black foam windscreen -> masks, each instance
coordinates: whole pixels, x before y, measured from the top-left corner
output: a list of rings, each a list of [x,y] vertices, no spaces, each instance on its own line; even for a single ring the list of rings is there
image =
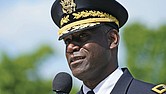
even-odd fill
[[[53,85],[52,83],[53,87],[53,91],[58,92],[56,93],[61,92],[69,94],[71,90],[72,86],[72,76],[71,78],[70,74],[63,72],[59,72],[61,73],[58,73],[55,77],[53,81]]]

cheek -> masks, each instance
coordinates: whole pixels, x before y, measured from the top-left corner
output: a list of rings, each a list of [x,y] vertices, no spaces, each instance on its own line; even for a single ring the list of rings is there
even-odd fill
[[[101,46],[95,43],[89,43],[85,45],[85,49],[87,49],[88,53],[87,54],[89,61],[95,60],[100,58],[98,57],[100,57],[104,50],[102,49],[105,49]]]
[[[105,58],[108,53],[109,53],[109,49],[108,46],[104,45],[99,45],[101,44],[94,43],[93,46],[92,44],[90,49],[89,47],[90,51],[89,51],[92,59],[93,57],[94,61],[95,59],[97,63],[99,61],[102,62]]]

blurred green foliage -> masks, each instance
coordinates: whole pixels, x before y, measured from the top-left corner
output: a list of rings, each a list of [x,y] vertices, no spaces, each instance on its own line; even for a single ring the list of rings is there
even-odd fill
[[[124,29],[123,36],[125,44],[127,51],[127,65],[131,71],[133,75],[137,78],[141,80],[147,81],[155,84],[164,83],[166,83],[166,41],[165,43],[166,37],[166,25],[163,25],[157,28],[150,28],[146,27],[146,25],[139,23],[135,23],[130,25],[129,25]]]
[[[51,85],[51,81],[47,80],[49,81],[44,80],[38,75],[37,71],[37,67],[40,63],[40,61],[42,61],[48,58],[53,52],[53,51],[50,47],[46,46],[43,46],[34,52],[29,53],[25,54],[22,54],[15,58],[11,58],[10,56],[3,52],[1,55],[0,66],[0,75],[1,73],[0,80],[0,94],[52,94]]]
[[[22,54],[14,58],[12,58],[8,55],[5,52],[1,53],[0,64],[0,94],[55,94],[52,90],[52,81],[48,79],[48,80],[42,78],[41,75],[38,74],[38,67],[41,63],[42,62],[50,57],[54,52],[52,48],[46,45],[43,45],[35,51]],[[77,90],[78,91],[77,89],[73,87],[71,94],[76,94]]]

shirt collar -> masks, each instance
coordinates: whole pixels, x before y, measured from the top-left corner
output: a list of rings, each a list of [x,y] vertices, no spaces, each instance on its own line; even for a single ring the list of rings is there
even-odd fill
[[[120,78],[123,73],[123,71],[119,68],[118,68],[106,78],[97,85],[93,90],[95,93],[96,94],[110,94],[110,93],[117,82],[119,78]],[[84,94],[85,94],[89,91],[92,89],[89,89],[84,83],[83,85],[83,90]]]

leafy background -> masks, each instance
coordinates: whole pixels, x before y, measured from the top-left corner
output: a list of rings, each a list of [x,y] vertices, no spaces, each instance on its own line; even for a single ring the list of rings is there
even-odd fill
[[[161,25],[160,27],[156,28],[149,28],[144,24],[137,23],[133,23],[125,28],[123,33],[124,41],[126,46],[127,52],[127,64],[131,71],[134,75],[135,77],[140,79],[146,81],[157,84],[161,83],[166,83],[166,76],[165,78],[166,70],[166,41],[165,43],[166,35],[166,25]]]

